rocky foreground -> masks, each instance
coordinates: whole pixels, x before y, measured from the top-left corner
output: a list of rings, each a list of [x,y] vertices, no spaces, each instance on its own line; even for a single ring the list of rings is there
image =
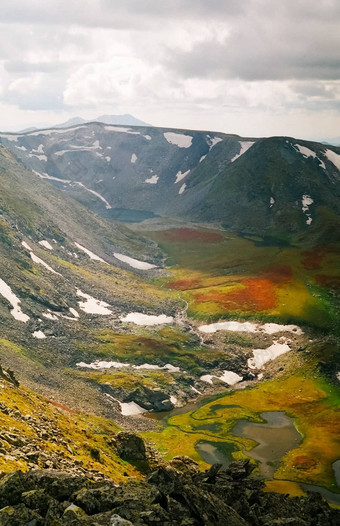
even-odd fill
[[[161,464],[143,481],[131,478],[126,483],[118,485],[111,480],[93,481],[85,475],[80,476],[54,470],[34,470],[24,473],[17,471],[4,475],[0,481],[0,526],[84,525],[99,526],[163,525],[200,526],[308,526],[335,526],[340,524],[340,511],[331,509],[319,494],[310,494],[306,497],[291,497],[262,491],[263,483],[250,476],[251,468],[247,461],[234,462],[227,470],[222,470],[219,464],[202,473],[195,462],[186,457],[178,457],[166,464]]]

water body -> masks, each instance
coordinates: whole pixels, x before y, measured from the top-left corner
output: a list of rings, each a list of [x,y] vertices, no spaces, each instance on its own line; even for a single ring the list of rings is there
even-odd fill
[[[116,221],[130,223],[137,223],[145,221],[143,220],[151,219],[155,218],[159,216],[150,211],[129,209],[121,208],[114,208],[103,211],[101,214],[104,217],[116,220]]]
[[[233,461],[232,454],[237,448],[232,444],[224,442],[219,442],[199,441],[195,446],[196,451],[197,451],[204,461],[211,465],[217,463],[222,464],[222,468],[227,468],[232,461]]]
[[[259,444],[251,450],[244,453],[259,462],[259,468],[262,475],[267,478],[273,478],[274,473],[278,467],[281,459],[287,452],[301,444],[302,438],[294,426],[292,419],[283,412],[265,412],[260,415],[266,421],[263,423],[253,423],[246,420],[240,420],[231,431],[234,436],[250,438],[254,440]]]

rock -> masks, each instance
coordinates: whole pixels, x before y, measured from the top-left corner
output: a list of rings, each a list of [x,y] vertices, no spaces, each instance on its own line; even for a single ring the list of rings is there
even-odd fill
[[[43,526],[43,519],[38,513],[33,510],[28,509],[25,505],[21,503],[15,506],[9,506],[5,507],[0,510],[0,526],[21,526],[25,525],[34,526]]]
[[[20,471],[16,471],[6,475],[0,479],[0,508],[3,508],[5,506],[16,504],[20,502],[21,495],[24,490],[23,477],[23,473]]]
[[[133,523],[128,520],[125,519],[116,514],[115,514],[111,516],[109,525],[112,526],[133,526]]]
[[[115,438],[115,446],[117,450],[118,455],[123,459],[133,461],[137,461],[146,460],[146,451],[145,444],[142,438],[137,435],[133,433],[127,432],[119,432]]]
[[[77,524],[79,520],[80,521],[84,521],[88,516],[85,512],[84,510],[74,504],[70,504],[65,510],[62,516],[63,524],[73,524],[73,521],[77,521],[74,523]]]

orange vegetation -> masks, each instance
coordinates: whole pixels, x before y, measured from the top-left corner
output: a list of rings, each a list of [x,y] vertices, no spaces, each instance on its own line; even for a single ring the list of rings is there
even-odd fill
[[[218,291],[214,291],[209,293],[198,294],[194,297],[196,302],[212,302],[220,304],[225,310],[260,311],[268,310],[276,307],[277,303],[274,284],[269,279],[246,279],[241,281],[241,283],[245,288],[230,291],[229,293],[223,293]]]

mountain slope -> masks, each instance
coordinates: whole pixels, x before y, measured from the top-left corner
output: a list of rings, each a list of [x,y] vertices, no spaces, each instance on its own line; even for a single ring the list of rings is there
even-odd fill
[[[60,130],[54,129],[37,131],[24,134],[0,134],[1,142],[12,150],[36,175],[58,186],[85,205],[103,216],[125,220],[140,220],[158,215],[206,221],[221,222],[229,228],[244,232],[283,234],[303,233],[318,227],[324,222],[332,223],[339,212],[339,183],[340,149],[291,138],[277,137],[266,139],[252,139],[218,133],[135,127],[131,128],[91,123]]]

